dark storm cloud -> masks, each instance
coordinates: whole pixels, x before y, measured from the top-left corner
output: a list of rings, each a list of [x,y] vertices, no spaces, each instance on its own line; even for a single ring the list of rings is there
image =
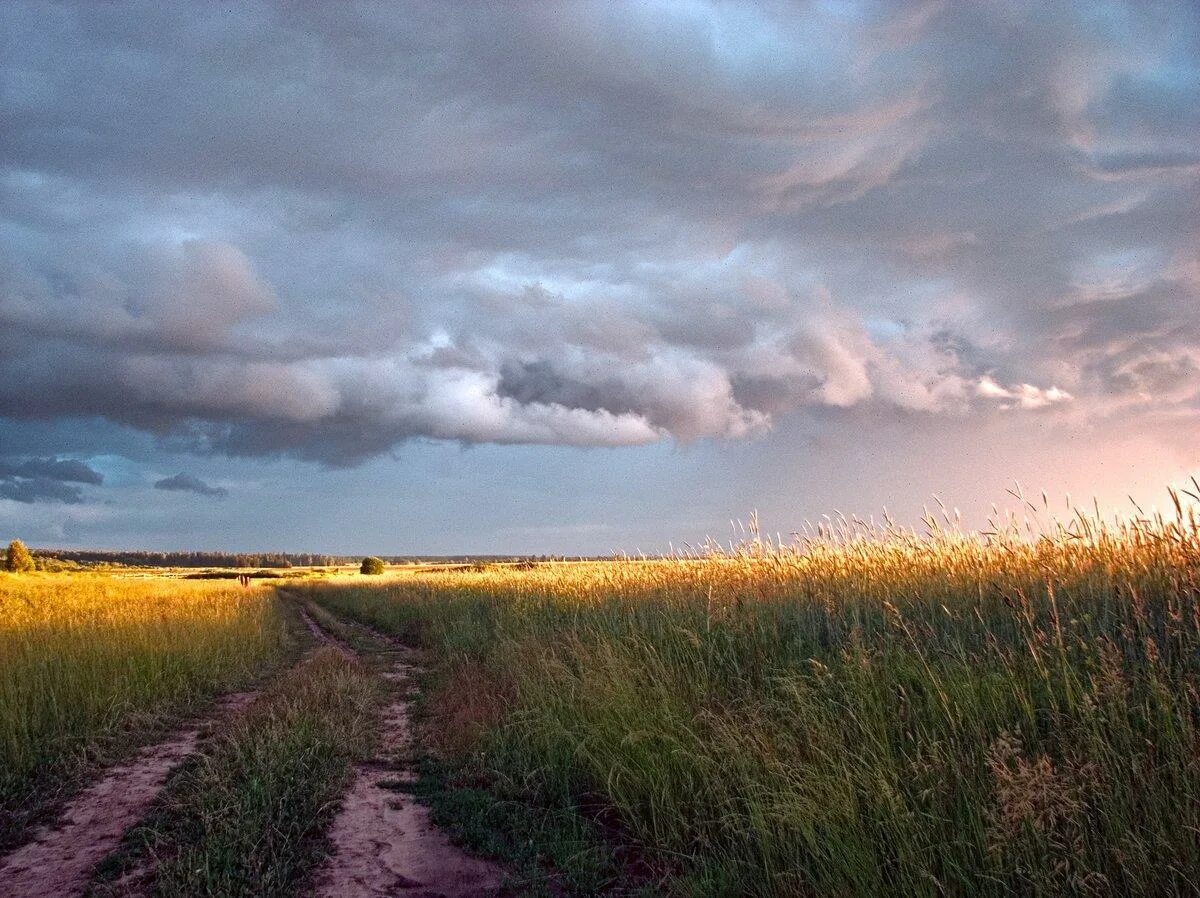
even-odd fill
[[[81,461],[70,459],[44,458],[30,458],[19,462],[0,460],[0,478],[39,478],[50,480],[96,485],[103,483],[103,475]]]
[[[0,498],[28,504],[39,502],[56,502],[70,504],[77,504],[83,502],[83,490],[76,484],[101,485],[104,479],[102,474],[79,460],[39,457],[21,459],[0,459]]]
[[[1168,414],[1193,427],[1200,393],[1200,156],[1200,13],[1194,4],[960,4],[877,4],[242,4],[220,13],[191,4],[9,4],[0,33],[0,415],[18,422],[104,417],[192,451],[356,464],[409,439],[609,446],[760,434],[791,413],[830,408],[972,420],[995,413],[1144,417]]]
[[[211,486],[193,475],[183,472],[175,475],[158,480],[154,484],[154,488],[160,490],[190,492],[200,495],[217,498],[224,498],[229,494],[225,488]]]
[[[76,504],[82,502],[83,496],[80,487],[59,481],[45,478],[34,478],[30,479],[0,479],[0,498],[28,504],[39,502],[59,502],[69,504]]]

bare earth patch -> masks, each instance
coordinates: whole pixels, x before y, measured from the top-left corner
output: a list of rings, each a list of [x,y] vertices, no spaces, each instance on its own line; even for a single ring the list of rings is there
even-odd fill
[[[141,820],[160,792],[170,772],[196,749],[199,739],[214,720],[236,712],[248,705],[256,693],[245,692],[226,695],[211,716],[166,740],[146,748],[129,761],[110,768],[102,777],[68,804],[53,824],[39,828],[28,842],[0,860],[0,895],[27,898],[61,898],[84,893],[96,864],[118,846],[126,830]]]
[[[388,780],[410,780],[415,777],[410,761],[412,732],[409,699],[400,696],[386,708],[382,724],[380,752],[384,760],[399,760],[399,768],[375,763],[360,764],[339,813],[328,834],[335,852],[315,875],[315,894],[324,898],[354,898],[402,894],[414,898],[476,898],[498,895],[504,874],[496,864],[470,856],[456,846],[429,820],[429,810],[408,796],[383,786]],[[398,659],[387,675],[403,690],[414,668]]]

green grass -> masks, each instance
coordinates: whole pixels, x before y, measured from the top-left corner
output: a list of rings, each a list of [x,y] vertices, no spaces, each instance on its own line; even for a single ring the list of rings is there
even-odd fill
[[[169,784],[157,810],[126,839],[126,848],[107,864],[93,894],[114,894],[120,874],[150,857],[158,859],[152,894],[160,896],[291,896],[322,856],[322,833],[331,821],[337,799],[349,784],[353,763],[369,754],[373,743],[380,690],[378,678],[334,649],[323,649],[281,678],[240,717],[218,732]]]
[[[421,759],[418,779],[412,784],[397,782],[394,788],[411,793],[431,807],[431,820],[456,843],[481,856],[502,860],[507,867],[509,887],[517,894],[534,896],[549,895],[597,895],[629,882],[632,866],[619,853],[615,855],[604,828],[574,807],[558,807],[525,801],[523,795],[506,796],[472,781],[470,765],[427,756]]]
[[[132,580],[93,574],[0,574],[0,847],[16,843],[28,827],[80,783],[87,771],[153,739],[185,713],[197,710],[219,693],[243,685],[279,660],[286,652],[284,623],[271,593],[164,579]]]
[[[1026,539],[1012,529],[971,537],[932,522],[929,536],[847,522],[796,548],[752,543],[738,553],[697,558],[402,574],[376,586],[326,584],[307,588],[326,608],[423,642],[433,659],[424,730],[447,771],[442,792],[477,788],[492,799],[577,817],[601,829],[612,844],[667,880],[663,890],[684,895],[933,895],[1196,894],[1200,889],[1200,533],[1194,514],[1182,506],[1177,517],[1107,525],[1081,516]],[[552,828],[529,827],[534,853],[572,865]],[[473,818],[487,831],[488,803],[475,795]]]

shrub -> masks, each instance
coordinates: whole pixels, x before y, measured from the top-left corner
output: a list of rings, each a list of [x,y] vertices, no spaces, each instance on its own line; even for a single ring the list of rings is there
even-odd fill
[[[384,573],[385,565],[382,559],[372,556],[363,559],[360,570],[361,574],[366,575],[380,575]]]
[[[7,552],[6,570],[13,572],[22,572],[35,570],[36,565],[31,554],[25,545],[19,539],[14,539],[9,545]]]

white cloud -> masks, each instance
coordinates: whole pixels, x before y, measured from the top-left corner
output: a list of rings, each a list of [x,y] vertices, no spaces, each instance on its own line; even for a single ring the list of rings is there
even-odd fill
[[[998,400],[1002,409],[1015,409],[1032,410],[1070,401],[1074,398],[1070,393],[1055,386],[1043,388],[1026,383],[1022,383],[1008,387],[1002,386],[992,378],[985,375],[976,383],[976,395],[992,400]]]

